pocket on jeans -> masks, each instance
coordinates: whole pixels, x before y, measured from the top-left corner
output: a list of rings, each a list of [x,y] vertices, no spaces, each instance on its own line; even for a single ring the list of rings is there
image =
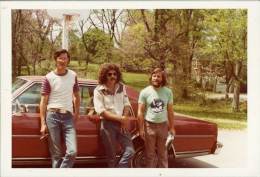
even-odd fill
[[[56,117],[55,113],[53,112],[49,112],[49,110],[46,114],[46,119],[50,119],[51,118],[52,119]]]
[[[147,122],[146,123],[146,128],[145,126],[147,134],[151,135],[154,134],[155,134],[154,127],[150,124]]]

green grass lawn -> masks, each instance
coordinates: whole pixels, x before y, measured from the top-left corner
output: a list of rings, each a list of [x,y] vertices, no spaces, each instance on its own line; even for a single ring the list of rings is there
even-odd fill
[[[123,72],[123,79],[125,83],[126,84],[131,86],[137,90],[139,91],[145,87],[149,84],[149,76],[148,74],[138,73],[131,73]]]
[[[178,103],[174,104],[174,110],[177,112],[193,116],[201,120],[204,120],[212,122],[217,123],[219,128],[224,129],[243,129],[247,128],[247,113],[243,112],[234,113],[231,109],[231,103],[223,100],[222,100],[217,101],[217,102],[205,105],[200,105],[196,103],[189,102],[183,103]]]
[[[191,116],[198,117],[199,119],[213,122],[217,123],[219,128],[226,129],[243,129],[247,127],[247,113],[243,112],[237,113],[233,113],[231,110],[231,103],[224,100],[218,100],[213,102],[209,101],[207,105],[199,105],[198,101],[194,100],[196,101],[174,102],[174,108],[175,112],[180,112],[178,113],[186,114]],[[139,91],[145,87],[149,84],[149,75],[142,73],[135,73],[123,72],[123,79],[124,83],[130,86]],[[83,61],[80,66],[77,61],[71,61],[69,67],[71,69],[77,72],[78,76],[82,78],[94,79],[98,79],[98,72],[100,65],[96,64],[89,64],[87,71]]]
[[[143,88],[149,84],[149,75],[147,74],[142,73],[138,73],[122,72],[123,76],[123,82],[128,85],[129,85],[139,91]],[[89,64],[88,66],[88,70],[85,69],[85,65],[86,64],[82,63],[82,66],[78,66],[78,62],[76,61],[71,61],[69,66],[72,70],[76,71],[79,76],[80,77],[84,78],[86,77],[89,79],[97,79],[98,77],[98,73],[100,65],[94,64]]]
[[[243,112],[237,113],[233,113],[231,109],[231,103],[224,100],[219,100],[214,102],[210,102],[206,105],[200,105],[195,101],[190,101],[179,103],[178,102],[174,104],[174,110],[180,113],[185,114],[196,117],[199,119],[217,123],[219,128],[224,129],[245,129],[247,126],[247,113]],[[143,88],[149,84],[149,74],[139,73],[135,73],[123,72],[123,80],[125,84],[129,85],[135,89],[139,91]],[[70,64],[70,68],[73,69],[79,73],[80,77],[85,77],[87,74],[87,78],[93,79],[97,79],[98,75],[99,65],[95,64],[89,64],[88,68],[88,72],[85,73],[85,67],[79,66],[77,62],[73,61]]]

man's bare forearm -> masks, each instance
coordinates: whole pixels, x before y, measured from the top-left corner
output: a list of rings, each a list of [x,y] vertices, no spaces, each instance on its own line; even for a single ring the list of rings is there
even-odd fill
[[[47,106],[48,100],[48,96],[43,96],[41,97],[40,106],[40,116],[42,126],[44,123],[45,125],[45,121]]]
[[[117,115],[111,112],[106,110],[107,111],[103,111],[101,114],[101,116],[105,119],[115,121],[121,122],[124,117],[124,116]]]
[[[123,115],[126,116],[130,116],[130,108],[131,110],[130,106],[124,106]]]
[[[173,105],[171,104],[168,105],[168,109],[167,112],[168,110],[168,115],[169,129],[174,129],[174,116]]]
[[[138,107],[138,115],[137,116],[138,120],[139,130],[143,130],[144,128],[144,117],[145,105],[143,104],[139,104]]]
[[[77,93],[74,93],[74,102],[75,110],[75,114],[79,114],[80,103],[80,99],[79,92],[75,92]]]

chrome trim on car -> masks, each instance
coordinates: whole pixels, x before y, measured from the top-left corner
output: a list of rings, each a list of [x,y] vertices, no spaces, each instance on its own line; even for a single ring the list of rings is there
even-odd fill
[[[216,150],[215,148],[214,154],[219,154],[223,146],[223,144],[221,142],[217,141],[216,146]]]
[[[207,150],[193,151],[178,152],[176,153],[175,158],[188,158],[197,156],[201,156],[210,154],[210,150],[208,148]]]
[[[187,137],[191,138],[198,137],[208,138],[209,137],[214,137],[217,135],[175,135],[175,137],[181,137],[179,138]]]
[[[173,154],[170,153],[168,154],[169,158],[185,158],[199,156],[211,154],[209,153],[211,152],[210,149],[201,150],[197,151],[190,151],[176,152],[174,146],[174,145],[173,143],[171,147],[172,147]]]
[[[51,158],[43,158],[37,157],[39,158],[12,158],[12,165],[17,166],[36,165],[34,166],[41,165],[50,165],[51,163]],[[106,162],[107,158],[106,156],[83,156],[79,157],[76,157],[76,161],[75,162],[76,164],[87,163],[93,163]],[[117,155],[117,159],[118,158],[121,156]]]
[[[140,136],[138,132],[131,137],[132,141]]]
[[[27,135],[29,134],[18,135],[14,134],[14,135],[11,136],[14,137],[20,137],[35,138],[35,137],[38,138],[39,137],[40,139],[41,135]],[[76,136],[81,138],[84,137],[98,137],[98,135],[78,135]]]

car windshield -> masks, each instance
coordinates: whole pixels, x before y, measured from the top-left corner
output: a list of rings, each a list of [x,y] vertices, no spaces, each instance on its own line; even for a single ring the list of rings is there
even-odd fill
[[[19,78],[18,77],[12,85],[12,93],[18,89],[19,88],[26,83],[26,80],[24,80]]]

